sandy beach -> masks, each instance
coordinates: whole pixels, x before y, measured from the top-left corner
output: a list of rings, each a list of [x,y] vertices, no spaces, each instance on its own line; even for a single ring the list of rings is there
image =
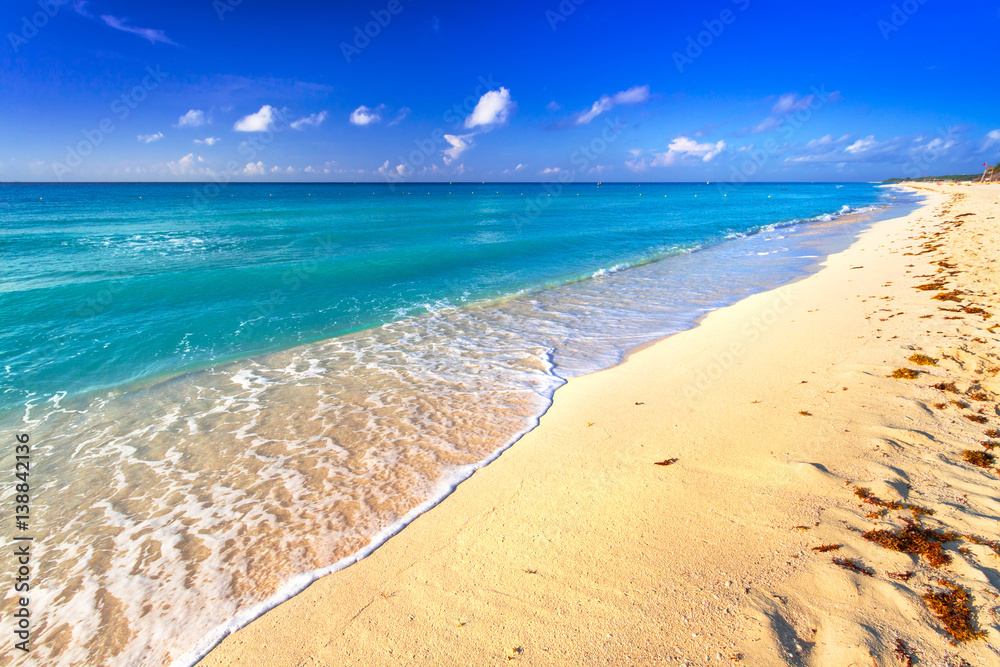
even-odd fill
[[[615,368],[569,381],[537,428],[367,558],[324,579],[226,639],[200,665],[589,665],[716,664],[848,666],[931,665],[1000,665],[1000,474],[990,452],[1000,439],[1000,356],[997,352],[1000,297],[997,257],[1000,186],[923,186],[928,204],[908,217],[879,222],[813,276],[711,313],[696,328],[646,347]]]

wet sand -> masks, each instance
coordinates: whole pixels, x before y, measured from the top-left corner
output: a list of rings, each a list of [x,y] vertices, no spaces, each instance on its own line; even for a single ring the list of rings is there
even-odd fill
[[[1000,186],[919,186],[929,190],[928,205],[907,217],[877,223],[847,251],[830,257],[820,273],[709,314],[698,327],[634,353],[623,365],[569,381],[537,428],[363,561],[323,579],[225,640],[201,665],[562,664],[708,664],[882,666],[903,664],[950,665],[1000,665],[999,475],[989,457],[999,424],[1000,358],[997,353],[1000,294],[997,261]],[[970,613],[970,641],[952,639],[935,613],[932,592]],[[918,549],[924,553],[896,552],[885,545]]]

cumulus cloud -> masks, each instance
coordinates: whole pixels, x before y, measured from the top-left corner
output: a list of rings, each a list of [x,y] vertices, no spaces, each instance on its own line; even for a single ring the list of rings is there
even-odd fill
[[[204,125],[206,121],[206,119],[204,111],[192,109],[180,117],[177,124],[177,128],[188,127],[198,127]]]
[[[385,108],[383,104],[373,109],[363,105],[351,112],[349,120],[351,124],[358,126],[366,126],[379,123],[382,119],[382,113]]]
[[[456,135],[445,134],[444,139],[450,144],[450,148],[444,150],[444,162],[449,165],[461,155],[461,154],[474,145],[471,140],[474,134]]]
[[[265,175],[266,169],[262,161],[259,161],[255,163],[249,163],[244,167],[243,172],[245,175],[252,176],[260,176]]]
[[[144,143],[149,144],[158,141],[164,137],[163,132],[156,132],[158,133],[143,135],[138,135],[138,141]]]
[[[168,162],[166,166],[174,175],[181,176],[185,176],[194,174],[198,163],[204,162],[203,158],[192,153],[186,155],[178,160],[174,161]]]
[[[679,136],[672,141],[668,147],[668,151],[664,153],[657,153],[650,166],[669,166],[674,164],[679,160],[687,158],[698,158],[703,162],[709,162],[722,153],[726,147],[725,141],[721,140],[714,144],[710,143],[700,143],[687,137]]]
[[[489,91],[482,96],[473,111],[466,119],[464,125],[465,129],[472,129],[478,127],[493,127],[505,124],[516,105],[512,100],[510,92],[507,88],[501,87],[498,91]]]
[[[408,168],[405,164],[400,164],[394,167],[390,167],[390,162],[387,160],[377,171],[384,176],[392,179],[396,179],[407,176],[410,170]]]
[[[624,105],[644,103],[650,99],[650,85],[643,86],[636,86],[617,93],[613,96],[605,95],[593,103],[589,110],[577,114],[574,121],[576,125],[587,125],[600,115],[619,105]]]
[[[549,175],[561,173],[562,169],[558,167],[550,167],[543,169],[540,173],[543,175]]]
[[[948,170],[968,159],[957,154],[956,147],[962,146],[961,128],[953,127],[935,138],[919,135],[911,137],[896,137],[878,141],[872,134],[858,139],[845,135],[835,139],[830,134],[810,141],[803,146],[785,146],[784,151],[789,153],[784,161],[791,164],[831,164],[836,165],[859,164],[883,164],[908,176],[921,175],[932,169]]]
[[[269,105],[264,105],[258,112],[245,116],[234,124],[234,130],[241,132],[263,132],[268,131],[277,119],[277,110]]]
[[[324,110],[317,114],[312,114],[294,121],[290,124],[292,129],[297,130],[302,130],[309,127],[319,127],[326,119],[328,115],[327,111]]]
[[[204,139],[195,139],[193,143],[206,145],[208,146],[212,146],[221,141],[221,139],[217,137],[208,137]]]

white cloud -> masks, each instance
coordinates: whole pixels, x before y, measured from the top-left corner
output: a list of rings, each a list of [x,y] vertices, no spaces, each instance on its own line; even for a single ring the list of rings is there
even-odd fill
[[[800,110],[808,109],[813,103],[815,96],[811,95],[799,97],[796,93],[787,93],[780,96],[778,100],[772,107],[772,113],[776,115],[782,115]]]
[[[581,112],[577,117],[575,122],[578,126],[588,124],[596,117],[610,110],[614,107],[614,101],[608,96],[604,96],[595,102],[589,110],[585,112]]]
[[[806,145],[806,149],[812,149],[825,147],[833,145],[835,141],[832,135],[828,134],[818,139],[810,140]]]
[[[350,123],[357,126],[366,126],[379,123],[382,119],[381,115],[384,109],[384,105],[380,105],[374,109],[362,105],[353,111],[350,115]]]
[[[412,110],[407,107],[402,107],[397,113],[396,117],[388,123],[388,126],[394,126],[400,123],[408,117]]]
[[[631,87],[624,91],[619,92],[612,96],[606,95],[595,101],[589,110],[576,114],[575,125],[587,125],[600,115],[612,109],[617,105],[645,103],[650,99],[650,85]]]
[[[265,175],[266,169],[262,161],[258,161],[257,163],[249,163],[244,167],[243,172],[245,175],[252,176],[260,176]]]
[[[277,110],[269,105],[263,105],[260,110],[256,113],[245,116],[234,124],[234,130],[241,132],[264,132],[269,130],[277,118]]]
[[[725,150],[727,144],[721,140],[714,144],[710,143],[699,143],[687,137],[679,136],[671,142],[666,153],[658,153],[650,166],[669,166],[675,164],[677,160],[691,157],[698,158],[707,163],[711,161]]]
[[[221,139],[217,137],[208,137],[204,139],[195,139],[193,143],[206,145],[211,146],[221,141]]]
[[[555,101],[551,101],[550,103],[546,105],[546,109],[551,112],[555,112],[561,109],[563,105],[561,105]]]
[[[327,111],[324,110],[317,114],[312,114],[306,117],[301,118],[291,123],[291,129],[300,130],[310,127],[319,127],[326,119],[328,115]]]
[[[817,97],[813,94],[801,96],[793,92],[780,95],[776,102],[772,105],[771,114],[761,122],[745,131],[751,134],[758,134],[777,129],[781,126],[786,116],[792,113],[812,109],[816,103]],[[842,97],[839,91],[834,91],[823,98],[819,105],[840,101]]]
[[[471,139],[475,134],[459,135],[455,135],[445,134],[444,139],[452,146],[444,151],[444,162],[449,165],[460,156],[463,152],[472,147]]]
[[[162,30],[136,27],[127,25],[126,20],[110,15],[101,15],[101,20],[111,28],[133,34],[149,40],[153,45],[157,42],[177,46],[173,41],[168,38]]]
[[[984,151],[999,143],[1000,145],[1000,129],[996,129],[987,133],[985,137],[980,151]]]
[[[149,40],[153,44],[159,42],[175,46],[177,46],[174,42],[169,39],[162,30],[143,28],[127,25],[127,20],[116,17],[112,15],[101,15],[99,18],[105,25],[114,29],[136,35]],[[92,15],[87,9],[86,5],[88,4],[86,0],[77,0],[73,4],[74,11],[80,15],[93,20],[99,20],[96,16]],[[59,5],[66,4],[66,0],[63,1],[55,4],[57,10]]]
[[[519,171],[525,168],[526,168],[527,165],[523,164],[519,164],[515,167],[514,171]]]
[[[407,176],[411,170],[404,164],[400,164],[394,167],[391,167],[388,159],[377,171],[383,175],[395,179]]]
[[[845,148],[845,152],[853,154],[857,154],[865,152],[873,148],[878,143],[875,139],[873,135],[870,135],[864,139],[860,139]]]
[[[631,104],[644,103],[648,101],[650,97],[650,85],[636,86],[624,91],[617,93],[613,98],[614,104]]]
[[[192,175],[197,171],[196,167],[197,163],[204,162],[203,158],[192,153],[186,155],[178,160],[174,161],[168,162],[166,166],[173,174],[179,176]]]
[[[198,127],[205,124],[206,120],[204,111],[192,109],[180,117],[177,124],[177,128],[184,127]]]
[[[550,168],[552,167],[543,169],[540,173],[543,175],[548,175],[561,173],[562,169],[558,167]]]
[[[310,174],[315,173],[318,171],[315,169],[310,165],[305,168],[304,172]]]
[[[280,167],[276,166],[273,166],[270,171],[272,172],[270,173],[277,173],[281,171]]]
[[[138,141],[148,144],[158,141],[164,137],[163,132],[158,132],[154,134],[138,135]]]
[[[482,96],[471,114],[465,119],[464,128],[469,129],[480,127],[491,127],[505,124],[516,105],[511,98],[510,92],[505,86],[496,91],[489,91]]]

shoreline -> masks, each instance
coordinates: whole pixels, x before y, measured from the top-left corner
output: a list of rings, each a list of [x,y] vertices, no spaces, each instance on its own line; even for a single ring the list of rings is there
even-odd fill
[[[68,546],[55,557],[53,593],[69,603],[44,604],[39,626],[43,659],[147,661],[180,665],[209,648],[208,635],[217,639],[295,593],[319,575],[357,560],[466,478],[457,467],[479,468],[534,424],[549,404],[556,379],[618,365],[622,351],[691,326],[705,312],[805,275],[820,258],[847,245],[872,216],[844,216],[840,190],[806,189],[817,196],[790,206],[795,210],[824,209],[827,215],[794,218],[808,224],[789,223],[629,271],[622,277],[587,280],[497,307],[452,311],[347,342],[298,348],[296,352],[180,378],[139,392],[101,397],[87,413],[76,412],[65,398],[32,415],[39,436],[51,442],[53,480],[71,480],[72,514],[102,513],[107,498],[125,517],[107,516],[119,531],[113,542],[102,536],[104,561],[72,559],[75,549],[103,531],[100,519],[88,529],[52,524],[49,542]],[[84,626],[70,638],[61,629],[77,627],[76,608],[104,608],[101,626]],[[889,198],[872,188],[855,188],[854,206]],[[361,348],[379,368],[352,376]],[[121,470],[110,486],[79,483]],[[439,352],[415,365],[407,352]],[[748,219],[742,211],[732,210],[733,219]]]
[[[243,611],[198,642],[205,647],[215,647],[227,637],[245,627],[301,593],[318,580],[339,572],[368,557],[424,514],[447,500],[459,486],[466,483],[477,471],[493,463],[524,437],[538,427],[541,420],[552,407],[555,396],[550,396],[547,406],[531,418],[530,423],[482,460],[463,466],[441,480],[428,498],[396,521],[375,534],[366,546],[326,567],[299,575],[286,582],[281,589],[269,598]],[[878,204],[846,212],[827,213],[812,218],[776,223],[749,235],[730,238],[708,247],[735,242],[761,234],[779,232],[784,228],[801,227],[809,231],[863,225],[849,232],[840,231],[835,243],[853,244],[860,235],[892,213],[894,208],[919,208],[921,204],[911,203],[905,204]],[[833,250],[822,246],[820,255],[802,255],[815,258],[799,275],[790,276],[776,287],[753,293],[758,294],[794,284],[819,272]],[[611,365],[585,374],[590,375],[612,369],[626,363],[631,356],[672,337],[677,333],[648,340],[621,351],[621,357]],[[698,328],[706,317],[719,310],[733,306],[745,297],[734,297],[695,317],[682,332]],[[171,664],[177,667],[199,664],[200,659],[214,648],[198,648],[191,655],[183,656]],[[550,374],[560,382],[553,394],[579,375],[573,375],[568,379],[557,373],[550,354]],[[647,264],[670,260],[669,256],[641,262],[626,268],[639,268]],[[591,278],[576,278],[559,286],[585,281]],[[496,301],[483,301],[469,306],[482,307]],[[525,296],[518,294],[504,297],[503,301]],[[700,248],[682,253],[706,250]],[[824,240],[828,245],[832,237]]]
[[[180,367],[166,369],[111,385],[97,385],[76,391],[61,390],[50,396],[43,395],[33,407],[59,396],[59,400],[75,406],[87,404],[95,397],[108,394],[117,395],[140,392],[183,379],[191,374],[243,364],[276,355],[293,353],[297,350],[345,339],[405,320],[415,321],[443,310],[457,310],[495,307],[504,303],[618,273],[673,259],[680,255],[695,254],[729,243],[800,225],[811,227],[833,224],[848,224],[855,218],[865,216],[877,216],[894,205],[887,203],[874,203],[846,212],[836,211],[824,213],[808,218],[795,218],[771,223],[756,231],[734,237],[718,239],[706,245],[700,244],[691,248],[675,248],[664,254],[620,262],[609,268],[589,269],[578,274],[558,277],[546,283],[499,295],[486,296],[420,313],[406,316],[400,320],[379,321],[350,328],[332,334],[326,333],[314,335],[291,344],[264,347],[248,352],[232,352],[220,357],[196,361]],[[23,415],[26,405],[19,403],[0,407],[0,422],[19,419]],[[821,259],[807,270],[807,275],[816,271]],[[630,348],[622,350],[622,360],[632,352]],[[637,347],[654,343],[661,338],[655,338]],[[886,189],[898,186],[885,185]],[[822,219],[832,216],[831,221]]]
[[[325,578],[224,640],[200,665],[253,664],[257,654],[279,664],[390,664],[418,659],[436,664],[478,660],[578,664],[618,659],[638,663],[740,656],[752,664],[786,664],[779,651],[831,659],[810,664],[848,664],[857,659],[888,661],[892,642],[869,628],[866,637],[854,620],[807,607],[802,593],[836,598],[876,585],[805,550],[827,532],[847,543],[826,515],[857,524],[850,483],[864,479],[879,498],[908,499],[912,490],[870,461],[874,434],[904,451],[927,444],[884,423],[912,386],[884,377],[898,360],[877,360],[900,346],[858,314],[872,309],[864,291],[890,291],[889,299],[912,301],[911,307],[938,305],[909,285],[885,285],[905,278],[905,261],[933,272],[927,257],[905,260],[898,246],[912,242],[911,225],[945,224],[931,213],[951,208],[940,194],[910,216],[878,222],[845,252],[829,257],[823,270],[799,281],[710,313],[699,326],[634,353],[618,367],[574,379],[562,388],[538,427],[366,559]],[[924,652],[943,651],[939,628],[886,614],[876,626],[895,627]],[[720,376],[699,393],[680,398],[694,374],[718,363]],[[807,369],[822,364],[846,389],[837,393],[829,384],[817,392]],[[832,437],[834,431],[847,433],[836,449],[802,442]],[[706,606],[732,623],[709,622]],[[856,297],[844,290],[851,282],[865,283]],[[653,467],[661,458],[679,458],[676,466]],[[874,561],[865,548],[852,543],[845,546]],[[812,637],[799,629],[813,615]],[[766,318],[781,297],[787,308]],[[754,316],[774,324],[754,330]],[[786,594],[787,581],[808,582]],[[724,535],[735,524],[741,526],[735,540]],[[996,538],[979,525],[980,539]],[[912,556],[881,551],[898,561]]]

